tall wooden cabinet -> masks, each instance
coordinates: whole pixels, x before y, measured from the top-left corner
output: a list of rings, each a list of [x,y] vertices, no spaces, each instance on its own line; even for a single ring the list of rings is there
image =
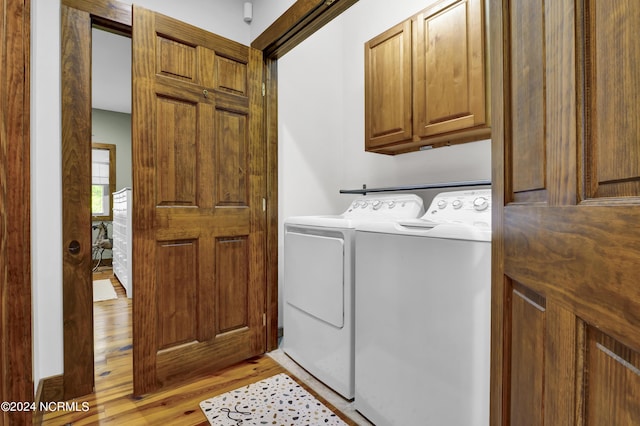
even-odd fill
[[[132,190],[129,188],[125,188],[117,192],[113,193],[113,270],[115,275],[123,286],[128,297],[132,297],[132,213],[131,209],[132,205]]]
[[[367,151],[392,154],[417,150],[425,146],[434,147],[478,140],[490,137],[490,126],[486,77],[484,0],[445,0],[435,4],[420,13],[388,30],[365,44],[365,147]]]

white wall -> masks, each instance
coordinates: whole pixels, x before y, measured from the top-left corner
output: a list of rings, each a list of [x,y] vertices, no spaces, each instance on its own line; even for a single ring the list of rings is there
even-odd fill
[[[60,42],[60,0],[33,0],[32,5],[31,127],[32,253],[33,318],[34,348],[34,382],[36,386],[41,378],[61,374],[63,370],[62,285],[62,242],[61,183]],[[136,0],[136,4],[155,10],[245,44],[250,43],[250,28],[243,20],[243,0],[184,0],[180,2],[169,2],[161,0]]]
[[[290,6],[294,4],[296,0],[252,0],[253,8],[253,19],[250,26],[251,39],[252,41],[268,28],[273,22],[287,10]]]
[[[398,3],[385,0],[361,0],[344,13],[280,59],[278,63],[279,143],[280,293],[282,297],[282,244],[283,220],[291,215],[332,214],[343,212],[354,197],[339,194],[339,189],[354,189],[366,184],[369,188],[437,182],[483,179],[489,181],[491,174],[490,141],[483,141],[419,152],[390,156],[364,152],[364,42],[428,6],[433,0],[406,0]]]
[[[61,207],[60,96],[59,1],[37,0],[32,3],[31,122],[31,202],[32,269],[34,361],[34,386],[41,378],[61,373],[63,368],[62,345],[62,260]]]

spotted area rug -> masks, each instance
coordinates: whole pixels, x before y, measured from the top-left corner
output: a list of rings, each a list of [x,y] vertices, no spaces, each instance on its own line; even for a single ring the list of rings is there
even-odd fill
[[[286,374],[282,373],[263,380],[209,399],[201,402],[200,406],[211,425],[218,426],[290,425],[301,426],[307,425],[311,426],[324,425],[330,426],[347,425],[344,421]]]

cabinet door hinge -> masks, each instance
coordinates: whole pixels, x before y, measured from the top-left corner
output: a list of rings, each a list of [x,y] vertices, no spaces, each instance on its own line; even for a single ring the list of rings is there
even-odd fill
[[[266,313],[263,313],[263,326],[266,326]]]
[[[262,83],[262,96],[264,97],[266,93],[266,87],[265,83]]]
[[[262,205],[263,211],[266,211],[266,204],[267,206],[266,198],[263,198],[262,201]]]

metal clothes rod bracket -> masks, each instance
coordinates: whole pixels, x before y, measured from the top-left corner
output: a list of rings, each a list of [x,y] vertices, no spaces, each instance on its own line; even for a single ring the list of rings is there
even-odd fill
[[[362,189],[340,190],[340,194],[360,194],[365,195],[368,193],[389,192],[419,190],[428,189],[464,187],[483,186],[491,185],[491,181],[481,180],[476,181],[468,181],[448,182],[425,184],[410,185],[378,188],[367,188],[365,183]]]

